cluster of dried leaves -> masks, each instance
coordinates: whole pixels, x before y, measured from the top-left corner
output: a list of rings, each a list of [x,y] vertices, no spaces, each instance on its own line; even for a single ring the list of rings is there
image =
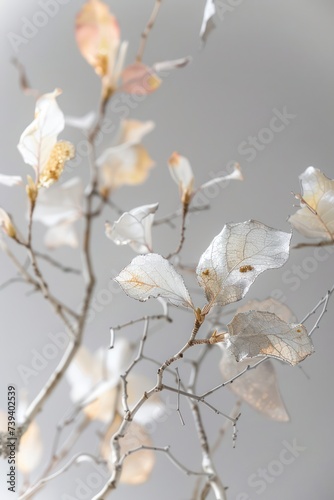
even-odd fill
[[[203,444],[203,472],[191,471],[177,461],[167,448],[155,448],[144,426],[164,412],[164,403],[160,393],[165,389],[187,397],[203,437],[205,433],[198,406],[203,403],[222,414],[205,400],[208,395],[226,385],[243,401],[270,418],[279,421],[287,421],[289,417],[279,390],[272,358],[295,366],[314,352],[313,344],[303,322],[298,323],[288,307],[272,299],[249,302],[241,306],[228,324],[224,324],[225,306],[242,300],[260,273],[284,266],[289,256],[291,234],[280,231],[253,220],[235,224],[226,224],[200,257],[195,272],[206,303],[200,307],[196,306],[177,267],[185,236],[187,215],[193,208],[195,194],[213,184],[243,179],[239,165],[228,175],[216,178],[195,189],[195,178],[189,159],[173,152],[168,162],[171,176],[179,188],[181,211],[166,218],[166,223],[176,216],[182,216],[180,243],[176,251],[164,257],[153,252],[154,240],[152,234],[159,203],[140,206],[120,214],[119,219],[105,225],[106,236],[117,245],[129,245],[138,255],[115,279],[129,297],[142,301],[157,297],[164,306],[163,314],[151,319],[171,320],[168,305],[191,310],[194,320],[194,328],[185,346],[165,363],[147,359],[159,366],[157,383],[152,389],[152,381],[132,371],[136,364],[146,358],[143,351],[149,330],[147,317],[139,347],[118,334],[110,350],[101,348],[93,354],[81,342],[94,282],[89,245],[92,220],[109,204],[113,208],[112,193],[125,185],[137,185],[145,181],[154,163],[143,144],[144,137],[154,129],[153,121],[142,122],[132,119],[123,121],[112,144],[105,149],[90,166],[93,175],[86,190],[80,177],[73,177],[62,184],[58,182],[68,161],[75,157],[75,148],[69,141],[57,139],[68,124],[82,129],[95,149],[96,136],[110,100],[118,92],[148,96],[162,85],[160,73],[185,66],[190,58],[147,65],[142,62],[147,37],[156,17],[161,2],[157,2],[143,35],[135,62],[126,65],[128,42],[121,41],[120,26],[106,4],[99,0],[88,0],[79,13],[76,22],[76,39],[80,52],[101,79],[101,95],[99,113],[82,119],[66,119],[58,105],[59,89],[38,97],[33,120],[22,133],[18,146],[24,162],[33,168],[34,177],[28,175],[25,185],[28,202],[28,235],[24,238],[10,214],[0,207],[0,226],[8,240],[0,238],[1,247],[13,261],[24,280],[42,293],[60,315],[74,340],[71,348],[61,361],[54,378],[49,380],[34,403],[19,406],[22,436],[18,458],[18,467],[26,477],[39,465],[42,454],[42,440],[35,417],[63,375],[68,379],[75,417],[57,427],[61,430],[80,415],[84,418],[73,431],[71,445],[56,446],[50,462],[39,480],[27,487],[21,498],[30,498],[50,480],[81,459],[102,460],[86,454],[73,458],[54,474],[49,474],[70,454],[73,444],[90,422],[100,422],[104,425],[99,446],[100,455],[111,470],[111,478],[95,499],[104,497],[121,482],[136,484],[147,480],[154,466],[156,450],[167,453],[172,462],[188,474],[202,474],[218,498],[225,498],[225,491],[216,473],[206,437]],[[86,259],[88,279],[83,311],[77,315],[49,293],[49,287],[38,266],[38,254],[32,244],[32,225],[38,221],[46,226],[45,245],[50,249],[65,245],[75,248],[84,240],[82,250]],[[298,246],[334,244],[334,182],[317,169],[309,166],[301,176],[302,194],[296,196],[301,206],[289,220],[293,227],[303,235],[317,241]],[[207,350],[219,348],[222,352],[220,368],[224,382],[204,395],[196,395],[195,381]],[[196,345],[204,349],[196,364],[192,382],[181,381],[172,365],[181,359],[186,351]],[[10,240],[26,248],[33,265],[34,277],[18,262],[9,247]],[[216,7],[213,0],[207,0],[200,36],[205,40],[211,28]],[[21,176],[0,174],[0,184],[11,187],[25,184]],[[177,374],[177,384],[173,387],[165,385],[164,372]],[[87,221],[83,237],[77,233],[76,224],[81,219]],[[206,335],[198,339],[198,332],[203,324],[207,325]],[[47,256],[49,262],[64,271],[64,265]],[[228,417],[235,427],[238,416]],[[99,206],[92,206],[96,196]]]

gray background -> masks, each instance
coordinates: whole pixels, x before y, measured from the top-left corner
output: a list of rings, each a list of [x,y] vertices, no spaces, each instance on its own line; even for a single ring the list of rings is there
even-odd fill
[[[238,160],[243,167],[245,182],[231,184],[212,200],[212,212],[193,217],[183,255],[184,263],[196,262],[211,240],[228,220],[237,222],[253,218],[280,229],[290,230],[286,218],[294,211],[291,191],[299,192],[298,175],[311,164],[333,177],[333,81],[334,3],[328,0],[245,1],[216,21],[217,28],[212,34],[204,50],[200,50],[198,35],[205,1],[165,0],[144,57],[147,63],[193,55],[192,65],[167,77],[158,93],[149,97],[130,113],[134,118],[155,120],[157,127],[144,141],[157,164],[146,184],[136,188],[122,188],[114,198],[126,210],[145,203],[160,201],[160,215],[173,211],[178,203],[177,189],[169,177],[166,160],[175,149],[190,158],[199,185],[212,172],[223,171],[231,160]],[[310,380],[299,370],[277,364],[281,389],[291,417],[290,424],[272,423],[245,406],[239,426],[237,448],[233,451],[229,435],[216,457],[216,463],[223,480],[229,487],[229,500],[243,500],[237,495],[244,492],[253,500],[259,497],[247,483],[249,476],[278,458],[284,442],[295,440],[307,449],[269,485],[260,497],[271,500],[330,499],[333,495],[333,407],[332,364],[334,307],[332,302],[329,310],[314,338],[316,353],[303,364]],[[59,101],[65,114],[80,115],[96,108],[99,92],[99,80],[78,52],[73,35],[74,16],[84,2],[73,1],[59,8],[59,13],[26,44],[19,47],[18,56],[26,67],[33,84],[44,92],[60,86],[64,93]],[[18,372],[18,365],[30,366],[34,348],[40,352],[49,341],[47,334],[61,331],[61,326],[40,296],[26,298],[26,286],[16,285],[1,293],[1,407],[5,408],[7,383],[23,384]],[[9,31],[20,35],[25,16],[31,20],[40,7],[37,1],[0,0],[2,77],[0,83],[2,141],[1,148],[1,172],[26,175],[30,169],[23,164],[16,147],[20,135],[32,118],[34,100],[22,95],[10,59],[14,53],[8,38]],[[312,249],[293,252],[285,269],[265,273],[252,288],[248,297],[263,299],[278,290],[300,320],[333,283],[333,255],[318,263]],[[156,468],[149,482],[136,488],[121,486],[114,498],[191,499],[192,480],[181,474],[162,456],[158,456]],[[85,343],[93,349],[108,344],[108,326],[159,309],[155,303],[139,304],[116,292],[112,303],[96,314],[86,332]],[[152,436],[156,445],[170,445],[180,460],[194,468],[200,468],[200,450],[184,400],[185,428],[181,428],[175,411],[164,423],[158,424]],[[103,234],[103,218],[113,218],[107,211],[95,227],[96,267],[99,280],[97,291],[107,287],[110,278],[133,258],[132,249],[115,247]],[[121,25],[122,38],[130,41],[129,61],[136,51],[140,33],[152,8],[153,0],[109,2]],[[148,350],[161,360],[174,353],[185,342],[191,326],[191,316],[174,311],[175,323],[153,336]],[[269,125],[275,107],[281,111],[284,106],[297,117],[250,161],[238,151],[239,144]],[[47,444],[57,423],[68,406],[68,386],[63,382],[38,418]],[[83,465],[54,482],[35,498],[52,500],[62,498],[62,492],[74,495],[76,479],[92,471]],[[22,188],[1,188],[0,204],[13,214],[18,225],[24,230],[25,195]],[[80,278],[58,278],[49,267],[45,267],[55,292],[77,307],[82,287]],[[176,244],[177,234],[161,226],[154,234],[155,250],[167,253]],[[210,388],[221,380],[217,366],[220,355],[215,352],[202,375],[200,389]],[[31,377],[26,388],[32,399],[57,364],[54,359],[35,377]],[[228,391],[220,391],[213,400],[219,408],[229,411],[234,399]],[[203,409],[211,440],[222,422],[221,418]],[[4,255],[0,255],[1,283],[16,273]],[[303,274],[298,287],[282,276],[289,270],[292,277],[294,265],[301,265]],[[79,259],[77,251],[63,249],[54,255],[75,264]],[[79,132],[68,129],[63,136],[77,144],[82,138]],[[88,434],[80,448],[94,450],[94,432]],[[42,245],[44,227],[36,223],[34,240]],[[3,463],[1,463],[1,498],[5,498]],[[87,166],[84,162],[74,173],[86,177]],[[138,330],[123,331],[130,338],[136,338]],[[142,370],[155,376],[153,366],[143,366]],[[108,147],[113,137],[106,137],[104,145]],[[294,243],[303,239],[295,234]],[[198,295],[198,305],[204,302]]]

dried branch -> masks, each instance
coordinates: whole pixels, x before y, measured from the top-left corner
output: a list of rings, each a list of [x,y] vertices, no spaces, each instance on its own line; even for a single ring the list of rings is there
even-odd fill
[[[136,60],[137,62],[141,62],[142,60],[146,45],[148,37],[149,34],[153,27],[159,12],[161,6],[162,0],[155,0],[155,2],[152,13],[151,14],[147,24],[141,36],[141,40],[139,48],[137,53]]]
[[[331,241],[322,241],[315,243],[300,243],[292,247],[292,249],[298,249],[310,247],[317,247],[330,246],[334,245],[334,240],[329,240]]]

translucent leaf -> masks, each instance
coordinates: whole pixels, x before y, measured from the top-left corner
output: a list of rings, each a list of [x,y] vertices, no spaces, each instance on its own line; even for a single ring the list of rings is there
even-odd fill
[[[202,190],[207,188],[215,184],[218,184],[223,183],[230,180],[243,180],[243,177],[240,166],[239,164],[234,164],[234,169],[232,173],[224,176],[215,178],[207,182],[200,186],[199,190]]]
[[[279,390],[277,376],[272,362],[269,359],[252,370],[247,371],[240,377],[227,386],[231,391],[257,411],[273,420],[283,422],[289,421],[289,416],[283,401]],[[247,360],[237,362],[232,355],[222,346],[224,351],[222,359],[220,363],[220,370],[225,382],[236,376],[250,365],[254,365],[257,361]]]
[[[267,270],[281,267],[289,257],[289,243],[292,235],[276,230],[256,221],[251,220],[243,223],[225,225],[221,233],[216,236],[208,248],[201,257],[196,271],[199,284],[204,289],[210,305],[218,304],[223,305],[235,302],[243,298],[258,275]]]
[[[96,119],[96,113],[94,112],[90,112],[85,115],[80,117],[72,116],[65,116],[65,124],[68,126],[79,129],[85,131],[86,131],[90,130],[94,123]]]
[[[143,256],[138,256],[115,278],[126,294],[133,298],[141,301],[145,301],[149,298],[156,298],[160,296],[167,299],[176,306],[193,307],[191,299],[182,277],[168,261],[158,254],[148,254]]]
[[[35,119],[25,130],[22,134],[19,141],[18,148],[22,156],[24,161],[35,169],[37,177],[41,174],[48,163],[51,153],[57,142],[58,134],[64,129],[65,123],[64,116],[57,103],[56,98],[60,95],[61,91],[57,88],[54,92],[43,95],[37,100],[35,110]]]
[[[153,450],[142,450],[128,456],[124,462],[120,482],[127,484],[140,484],[147,481],[154,466],[155,462],[155,455]],[[129,430],[120,441],[120,453],[122,455],[129,451],[142,446],[152,447],[153,444],[144,427],[135,422],[132,422]],[[121,424],[121,417],[118,415],[108,430],[108,431],[102,443],[101,450],[101,454],[104,459],[108,460],[111,471],[113,470],[113,465],[112,452],[110,444],[112,438],[119,428]]]
[[[136,120],[123,120],[113,146],[105,150],[97,160],[96,164],[99,168],[99,183],[101,192],[107,192],[125,185],[135,185],[145,181],[154,163],[147,151],[140,143],[144,136],[150,132],[155,126],[152,121],[141,122]]]
[[[154,71],[153,69],[140,62],[136,62],[128,66],[123,70],[122,75],[122,85],[120,90],[126,93],[142,96],[150,94],[156,91],[160,86],[162,82],[158,75]]]
[[[134,251],[142,254],[152,252],[152,236],[151,231],[155,213],[158,208],[158,203],[155,204],[142,206],[134,209],[129,212],[125,212],[112,226],[108,221],[105,225],[105,230],[106,236],[118,245],[125,245],[129,244]]]
[[[35,421],[33,421],[28,428],[21,438],[20,443],[19,451],[17,457],[17,466],[22,474],[28,474],[34,470],[39,464],[41,460],[42,456],[43,448],[41,435],[39,427]]]
[[[22,184],[22,177],[20,176],[15,176],[0,174],[0,184],[10,187],[11,187]]]
[[[189,201],[190,198],[193,192],[194,178],[193,172],[190,164],[188,159],[175,152],[171,156],[168,163],[170,172],[173,179],[179,187],[182,201]]]
[[[273,313],[277,316],[282,320],[288,323],[296,322],[296,317],[289,307],[277,300],[272,298],[269,298],[262,301],[256,300],[251,300],[241,306],[237,308],[237,313],[241,313],[251,311],[265,311]]]
[[[216,11],[215,0],[206,0],[205,8],[204,13],[203,19],[200,31],[200,36],[204,43],[207,39],[209,34],[215,27],[213,20],[214,15],[215,17]]]
[[[108,6],[99,0],[88,0],[83,6],[76,19],[76,39],[80,52],[87,61],[95,70],[97,74],[101,77],[107,76],[114,67],[116,56],[120,42],[120,31],[118,23],[115,17],[111,13]]]
[[[279,359],[294,366],[313,353],[314,349],[312,342],[304,326],[300,324],[290,324],[283,321],[272,313],[261,311],[248,311],[250,312],[237,314],[234,318],[228,325],[229,334],[226,338],[226,346],[234,355],[237,361],[258,356],[267,356]]]
[[[334,240],[334,180],[329,179],[319,170],[309,166],[300,177],[302,185],[302,196],[300,197],[301,207],[294,215],[289,218],[289,221],[300,233],[309,238],[319,238],[323,240]]]
[[[74,178],[61,185],[56,186],[51,189],[41,189],[39,194],[34,213],[34,220],[41,222],[49,228],[45,236],[44,242],[47,247],[51,249],[57,248],[64,245],[74,248],[78,246],[78,237],[75,229],[73,225],[82,215],[83,186],[80,178]]]

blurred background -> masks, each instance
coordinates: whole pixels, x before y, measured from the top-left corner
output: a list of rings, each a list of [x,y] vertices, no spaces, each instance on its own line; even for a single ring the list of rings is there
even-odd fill
[[[219,2],[216,26],[203,49],[199,37],[205,1],[165,0],[149,40],[143,61],[148,64],[190,55],[194,58],[189,66],[171,73],[158,91],[130,109],[129,117],[156,122],[156,129],[143,140],[156,164],[146,184],[122,188],[115,193],[115,202],[127,210],[143,204],[159,202],[159,217],[178,208],[178,191],[169,174],[166,161],[174,149],[190,159],[198,185],[228,168],[233,160],[241,163],[245,182],[234,182],[210,197],[211,211],[191,216],[181,262],[194,264],[226,222],[239,222],[253,218],[278,229],[289,231],[288,216],[294,212],[292,192],[301,192],[298,177],[309,165],[319,168],[329,177],[334,178],[333,158],[334,4],[329,0],[300,0]],[[334,495],[333,462],[333,334],[334,300],[314,337],[316,353],[303,363],[303,371],[276,363],[282,394],[291,418],[288,424],[273,423],[244,404],[242,410],[236,449],[232,449],[231,432],[227,435],[216,457],[217,468],[228,489],[228,500],[253,500],[259,497],[272,500],[330,500]],[[58,102],[66,115],[80,116],[96,110],[100,91],[99,81],[93,70],[80,55],[74,39],[74,21],[83,1],[58,1],[58,12],[30,38],[15,46],[12,34],[19,34],[41,9],[42,1],[0,0],[2,77],[0,81],[2,173],[24,175],[31,173],[16,148],[21,133],[32,119],[35,102],[20,91],[17,71],[10,61],[15,55],[24,65],[32,85],[45,93],[59,87],[64,91]],[[24,381],[19,367],[31,367],[34,351],[41,353],[53,333],[62,332],[62,326],[39,295],[26,296],[26,285],[16,284],[0,292],[1,344],[1,409],[6,407],[7,385],[11,383],[26,391],[30,400],[37,394],[61,358],[62,351],[35,375]],[[256,281],[247,297],[262,299],[273,296],[289,304],[300,321],[334,283],[333,255],[322,253],[321,262],[313,248],[292,251],[290,259],[283,269],[267,272]],[[113,286],[113,297],[106,306],[99,304],[92,310],[84,342],[92,350],[109,345],[109,327],[160,309],[155,302],[139,303],[126,297]],[[191,500],[195,481],[185,476],[159,454],[153,474],[147,483],[134,487],[122,485],[113,496],[118,499]],[[185,427],[181,426],[176,411],[154,427],[151,437],[157,446],[171,445],[172,452],[190,468],[199,469],[201,464],[200,449],[186,401],[182,401]],[[107,210],[94,228],[95,267],[98,278],[95,296],[110,285],[110,280],[135,256],[130,248],[116,246],[104,236],[104,221],[117,218],[113,212]],[[128,62],[132,61],[138,47],[140,37],[155,0],[106,0],[119,21],[123,40],[129,40]],[[180,348],[188,337],[192,321],[191,316],[173,309],[174,323],[163,328],[151,337],[147,352],[162,361]],[[44,441],[43,462],[48,459],[55,427],[70,405],[68,384],[64,379],[38,418]],[[76,496],[77,479],[84,478],[93,471],[92,466],[84,464],[76,467],[51,483],[34,498],[47,500],[91,498],[97,489],[85,497]],[[295,441],[303,450],[281,473],[267,481],[265,491],[259,495],[248,479],[279,459],[282,448]],[[48,266],[43,265],[55,293],[74,307],[78,307],[83,282],[78,277],[61,276]],[[0,188],[0,205],[13,215],[18,226],[25,231],[26,198],[23,188]],[[179,233],[160,225],[153,234],[154,251],[166,254],[176,246]],[[220,352],[216,349],[202,373],[199,389],[205,391],[222,381],[218,366]],[[204,408],[203,413],[211,442],[223,423],[223,418]],[[269,135],[263,131],[276,113],[286,113],[290,116],[282,131]],[[223,411],[230,412],[235,397],[227,390],[221,390],[211,400]],[[67,264],[78,265],[79,251],[61,248],[52,255]],[[93,427],[75,450],[95,451],[97,428]],[[5,256],[0,254],[1,284],[15,275],[15,271]],[[64,182],[76,174],[87,180],[87,164],[84,157],[82,162],[64,177]],[[68,128],[61,136],[78,145],[83,138],[80,131]],[[36,222],[34,236],[35,245],[43,248],[44,226]],[[6,469],[1,461],[1,498],[14,498],[6,489],[4,477]],[[154,380],[155,368],[144,364],[139,370]],[[121,332],[131,340],[138,337],[140,330],[134,328]],[[249,147],[250,136],[258,139],[260,148]],[[106,137],[98,152],[111,145],[112,137]],[[199,306],[204,303],[201,295],[193,292]],[[303,237],[294,234],[293,243],[301,242]],[[116,124],[120,117],[108,115]],[[193,290],[196,285],[185,276]],[[16,253],[24,262],[23,253]]]

